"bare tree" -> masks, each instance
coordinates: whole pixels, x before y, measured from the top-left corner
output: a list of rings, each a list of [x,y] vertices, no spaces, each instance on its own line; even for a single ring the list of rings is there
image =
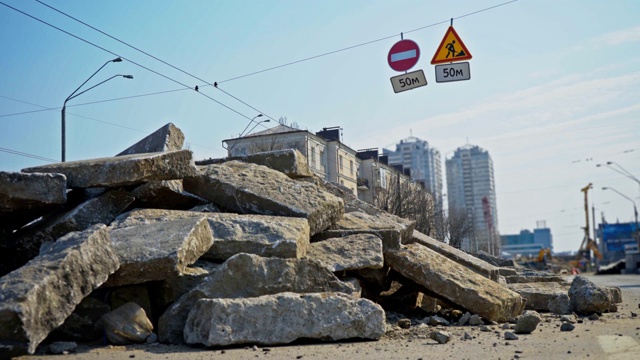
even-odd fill
[[[473,224],[465,209],[450,208],[444,219],[446,239],[450,245],[456,248],[460,248],[462,244],[462,240],[471,236],[473,232]]]
[[[282,150],[286,148],[284,142],[279,139],[275,136],[270,136],[272,137],[267,137],[259,140],[257,139],[248,144],[248,153],[252,154],[277,150]]]
[[[393,174],[390,178],[387,188],[377,188],[374,200],[374,205],[390,213],[400,217],[416,221],[416,230],[431,236],[435,236],[435,225],[433,208],[433,196],[418,185],[409,181],[400,181],[399,174]]]

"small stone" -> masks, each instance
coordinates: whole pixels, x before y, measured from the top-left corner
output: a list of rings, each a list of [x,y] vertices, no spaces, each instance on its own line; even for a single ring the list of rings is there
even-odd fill
[[[566,332],[567,331],[571,331],[575,329],[575,326],[573,324],[569,323],[563,323],[560,328],[560,331]]]
[[[431,317],[429,321],[429,325],[435,326],[439,325],[443,325],[447,326],[451,323],[445,319],[439,316],[435,315]]]
[[[258,351],[259,350],[257,346],[255,344],[252,348],[253,351]]]
[[[466,333],[465,331],[463,339],[464,338],[465,340],[469,340],[473,339],[473,335],[472,337],[467,331]]]
[[[506,340],[517,340],[520,338],[512,332],[508,331],[507,330],[504,334],[505,341]]]
[[[441,344],[444,344],[450,341],[450,335],[448,332],[442,331],[432,331],[430,334],[430,338],[436,341]]]
[[[156,333],[151,333],[151,335],[146,339],[146,343],[148,344],[157,343],[158,341],[158,337]]]
[[[469,325],[473,326],[477,326],[485,324],[484,323],[481,317],[476,314],[472,315],[471,315],[469,319]]]
[[[592,314],[587,318],[592,321],[596,321],[599,320],[599,316],[595,313]]]
[[[469,320],[471,316],[472,315],[468,312],[466,312],[466,313],[462,315],[460,319],[458,321],[458,325],[461,326],[465,325]]]
[[[484,325],[480,327],[480,331],[485,332],[490,332],[491,330],[491,328],[487,327],[489,326]]]
[[[520,316],[516,325],[515,330],[514,328],[516,334],[526,334],[530,333],[534,331],[541,320],[540,314],[535,311],[529,310],[526,310],[523,315]]]
[[[399,319],[397,324],[398,324],[399,327],[405,329],[409,329],[411,326],[411,320],[406,318],[402,318],[404,319]]]
[[[560,320],[563,322],[574,324],[576,323],[576,319],[575,315],[571,314],[572,315],[563,315]]]
[[[633,318],[638,316],[637,313],[631,312],[631,317]]]
[[[503,324],[501,327],[501,329],[506,330],[511,328],[511,325],[509,324]]]

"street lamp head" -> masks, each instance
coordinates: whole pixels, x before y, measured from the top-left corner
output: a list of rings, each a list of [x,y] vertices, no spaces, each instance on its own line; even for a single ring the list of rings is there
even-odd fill
[[[605,164],[610,165],[614,164],[613,163],[612,161],[609,161]]]
[[[111,60],[111,62],[121,62],[123,61],[122,58],[118,57],[118,58]]]
[[[122,75],[122,77],[129,79],[133,79],[133,76],[131,75]]]
[[[596,167],[600,167],[604,165],[602,164],[596,164]]]
[[[266,122],[264,123],[269,122],[270,122],[270,119],[267,119],[261,122]]]
[[[610,188],[606,187],[602,187],[602,190],[607,190]]]

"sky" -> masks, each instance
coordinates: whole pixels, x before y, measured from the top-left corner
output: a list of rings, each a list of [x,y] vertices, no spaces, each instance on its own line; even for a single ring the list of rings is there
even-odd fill
[[[341,126],[344,143],[354,149],[389,148],[411,135],[427,141],[448,159],[458,147],[471,143],[489,151],[494,163],[499,230],[502,235],[536,227],[536,221],[544,220],[552,232],[555,251],[576,251],[581,244],[585,219],[582,188],[592,182],[589,207],[594,207],[597,220],[633,222],[633,201],[640,205],[640,184],[618,172],[623,169],[640,179],[640,2],[636,0],[475,0],[421,1],[328,0],[318,1],[112,0],[108,1],[0,0],[0,171],[15,171],[61,159],[61,108],[66,98],[101,66],[107,63],[79,92],[115,75],[133,75],[133,80],[117,76],[69,101],[66,114],[66,161],[113,156],[170,121],[186,134],[186,145],[197,159],[226,156],[221,140],[236,137],[258,113],[271,122],[257,125],[255,132],[274,125],[281,116],[314,133],[324,127]],[[453,17],[453,27],[472,55],[469,81],[436,84],[432,58]],[[412,71],[423,69],[429,85],[395,94],[389,78],[400,74],[386,64],[389,50],[402,36],[418,43],[422,55]],[[66,16],[62,12],[103,32],[106,36]],[[628,198],[602,187],[613,188]],[[122,56],[123,62],[108,62]]]

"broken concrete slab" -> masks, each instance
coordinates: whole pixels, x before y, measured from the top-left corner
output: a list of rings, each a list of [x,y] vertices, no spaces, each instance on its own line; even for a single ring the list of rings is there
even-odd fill
[[[14,234],[9,238],[11,257],[10,261],[17,268],[38,255],[41,245],[46,241],[53,241],[66,234],[73,231],[82,231],[97,223],[108,224],[134,201],[134,197],[127,191],[122,188],[106,192],[99,196],[85,201],[69,211],[49,217],[31,227],[24,228]]]
[[[229,259],[209,276],[206,281],[184,295],[160,317],[158,328],[158,335],[161,342],[179,344],[184,342],[183,331],[188,314],[198,300],[204,298],[234,298],[253,297],[284,292],[309,293],[314,292],[341,292],[347,294],[357,292],[352,286],[339,280],[333,273],[322,264],[316,261],[305,259],[291,259],[269,258],[246,254],[238,254]]]
[[[398,252],[385,252],[385,260],[391,268],[417,284],[455,304],[459,305],[491,321],[506,321],[514,318],[524,310],[525,302],[520,295],[497,283],[484,277],[420,244],[410,244],[402,247]]]
[[[172,180],[154,181],[146,183],[132,190],[132,194],[136,199],[136,207],[141,207],[163,209],[185,210],[208,203],[208,201],[188,192],[184,191],[182,180]]]
[[[516,267],[516,263],[511,259],[503,259],[492,255],[482,250],[481,250],[476,253],[472,254],[474,256],[478,257],[478,258],[491,264],[498,267]]]
[[[171,123],[169,123],[154,132],[118,154],[115,156],[121,156],[135,154],[172,151],[181,150],[183,146],[185,137],[181,130]]]
[[[378,269],[383,267],[384,263],[382,242],[379,237],[369,234],[358,234],[340,238],[333,238],[311,244],[306,256],[307,258],[319,261],[326,265],[333,272],[348,270],[356,270],[369,268],[374,269]]]
[[[330,182],[325,181],[317,177],[301,179],[301,181],[305,181],[316,185],[328,192],[342,199],[345,205],[345,213],[362,212],[377,218],[380,222],[394,226],[401,234],[401,239],[402,243],[409,243],[416,224],[414,220],[405,219],[391,214],[376,207],[357,198],[350,189],[344,187]]]
[[[283,293],[275,295],[267,295],[255,298],[233,299],[201,299],[189,314],[185,328],[185,341],[190,344],[202,344],[206,346],[223,346],[246,343],[264,345],[287,344],[301,338],[331,341],[354,338],[371,339],[379,339],[385,332],[385,314],[380,306],[367,299],[355,300],[344,294],[334,293],[306,294]]]
[[[22,169],[26,173],[57,173],[64,174],[67,178],[67,187],[72,188],[103,187],[116,187],[134,185],[150,181],[179,179],[195,175],[196,170],[191,151],[187,150],[179,150],[179,151],[138,154],[115,157],[93,159],[52,164]]]
[[[505,279],[508,284],[523,283],[529,283],[552,282],[570,285],[562,276],[548,274],[538,274],[534,275],[520,274],[514,275],[506,275]]]
[[[512,283],[506,286],[521,295],[526,301],[525,309],[538,311],[549,312],[556,314],[569,314],[573,311],[568,294],[569,284],[565,284],[553,282],[534,282],[532,283]]]
[[[332,238],[344,237],[357,234],[372,234],[377,236],[382,240],[383,246],[385,252],[399,249],[401,244],[405,238],[410,238],[413,232],[413,227],[406,227],[400,228],[398,224],[388,223],[384,217],[373,216],[363,212],[351,212],[345,214],[341,219],[328,229],[316,235],[312,240],[314,242]]]
[[[169,277],[180,273],[189,265],[194,263],[198,259],[207,251],[214,241],[211,230],[205,217],[200,217],[121,228],[109,229],[112,244],[120,260],[121,265],[118,271],[112,275],[104,286],[106,287],[137,284],[149,281],[163,280]]]
[[[124,345],[136,343],[143,343],[151,334],[153,330],[153,326],[142,307],[133,302],[129,302],[106,314],[102,317],[105,333],[109,341],[113,344],[120,345]]]
[[[305,178],[314,176],[308,165],[306,157],[296,149],[284,149],[257,153],[249,155],[229,157],[222,159],[212,159],[200,161],[196,161],[196,165],[202,166],[206,165],[217,164],[235,160],[253,164],[262,165],[285,174],[291,178]]]
[[[105,225],[96,225],[85,231],[69,233],[52,244],[38,256],[22,267],[0,278],[0,344],[1,357],[34,352],[39,343],[46,338],[49,333],[62,324],[84,297],[107,280],[108,276],[118,269],[119,261],[111,245]]]
[[[135,209],[118,217],[111,225],[112,229],[143,224],[148,224],[178,219],[207,217],[215,242],[203,256],[204,259],[215,261],[224,261],[237,253],[249,253],[267,257],[300,258],[305,255],[309,246],[309,226],[306,219],[277,216],[251,215],[242,215],[227,213],[206,213],[187,211],[148,209]]]
[[[233,212],[306,218],[310,224],[310,236],[326,229],[339,220],[344,212],[344,205],[342,200],[309,183],[292,180],[284,174],[260,165],[248,164],[237,161],[232,161],[222,164],[217,164],[200,167],[198,176],[187,178],[183,181],[185,190],[211,201],[222,208],[227,209]]]
[[[26,210],[49,207],[63,204],[67,201],[66,192],[66,178],[63,174],[35,173],[29,174],[14,172],[8,172],[0,171],[0,215],[6,212],[18,210]]]
[[[454,247],[432,238],[414,229],[412,238],[412,242],[425,246],[434,251],[466,267],[483,276],[495,281],[498,281],[499,271],[497,267]]]

